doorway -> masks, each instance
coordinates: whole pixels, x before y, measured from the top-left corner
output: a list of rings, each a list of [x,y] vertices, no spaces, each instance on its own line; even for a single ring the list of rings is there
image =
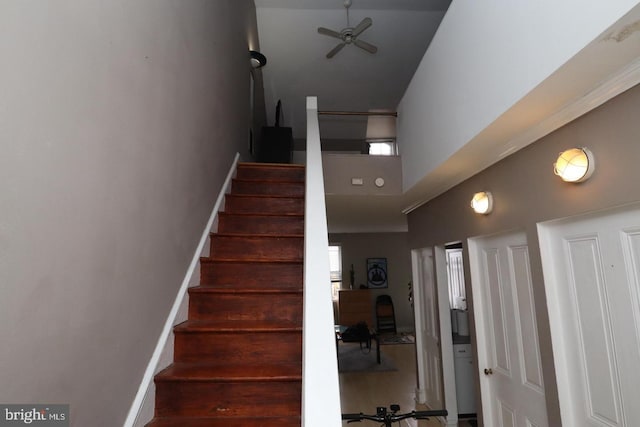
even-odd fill
[[[628,207],[562,220],[538,224],[539,236],[561,415],[563,425],[629,427],[638,425],[640,418],[640,369],[640,235],[640,205]]]
[[[475,426],[476,414],[476,383],[477,369],[471,342],[469,323],[469,313],[467,309],[467,303],[464,268],[463,246],[460,242],[445,245],[445,251],[449,306],[447,311],[440,316],[449,315],[451,320],[451,329],[454,379],[451,383],[444,386],[454,388],[457,407],[458,418],[472,420]]]
[[[454,334],[452,333],[450,287],[455,285],[458,300],[467,298],[460,289],[464,269],[460,263],[450,272],[448,258],[454,258],[461,262],[461,246],[451,247],[449,251],[444,245],[435,247],[412,250],[413,281],[416,306],[415,313],[416,345],[418,372],[417,400],[432,408],[445,407],[450,414],[442,422],[448,426],[463,426],[475,425],[475,417],[470,418],[469,423],[459,421],[459,402],[465,403],[465,399],[459,400],[458,392],[468,391],[472,393],[475,372],[464,371],[472,362],[470,349],[464,347],[469,357],[456,359],[454,352]],[[450,283],[449,276],[456,275],[458,279]],[[456,361],[458,362],[459,372],[456,378]],[[462,380],[458,391],[456,379]]]

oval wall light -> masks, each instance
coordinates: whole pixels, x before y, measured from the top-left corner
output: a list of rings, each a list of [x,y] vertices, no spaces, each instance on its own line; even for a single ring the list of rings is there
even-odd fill
[[[267,61],[266,57],[261,53],[257,51],[252,50],[251,49],[249,53],[250,55],[250,62],[251,66],[255,69],[260,68],[266,65]]]
[[[560,177],[563,181],[570,182],[580,182],[584,181],[590,177],[594,171],[595,165],[593,154],[587,148],[581,147],[583,148],[574,148],[561,152],[557,160],[554,164],[554,173]]]
[[[471,201],[471,207],[476,213],[485,215],[491,213],[493,206],[493,198],[491,193],[487,191],[475,193]]]

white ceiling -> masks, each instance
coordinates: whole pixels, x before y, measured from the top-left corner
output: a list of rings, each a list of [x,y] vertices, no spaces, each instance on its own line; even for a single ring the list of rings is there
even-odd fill
[[[363,9],[390,10],[425,10],[442,11],[447,9],[451,0],[354,0],[354,6]],[[344,0],[255,0],[256,7],[261,8],[276,8],[299,9],[328,9],[343,8]]]
[[[278,100],[282,100],[283,120],[281,124],[293,128],[294,137],[303,139],[306,131],[305,96],[318,96],[319,110],[365,111],[372,109],[386,109],[395,110],[449,4],[449,0],[354,0],[349,10],[350,26],[355,27],[364,17],[370,17],[374,23],[358,37],[378,47],[377,53],[371,54],[351,44],[329,60],[324,56],[339,43],[338,39],[319,34],[316,29],[321,26],[338,31],[347,26],[344,0],[255,0],[256,4],[261,52],[266,55],[268,62],[263,71],[268,118],[270,125],[275,119],[275,106]],[[324,116],[321,120],[321,138],[326,139],[364,139],[367,121],[361,119],[341,120]]]
[[[349,12],[349,25],[354,28],[364,17],[370,17],[374,23],[358,37],[378,47],[377,53],[371,54],[353,45],[347,46],[330,60],[325,55],[340,41],[317,33],[317,27],[324,27],[338,31],[347,26],[347,17],[343,0],[255,0],[261,52],[267,57],[267,65],[262,69],[269,126],[275,122],[275,106],[278,100],[282,101],[282,126],[291,126],[295,139],[304,140],[306,132],[305,100],[307,96],[318,96],[319,110],[364,111],[372,109],[395,110],[449,5],[451,0],[353,0]],[[408,229],[401,196],[380,198],[327,196],[327,208],[330,231],[400,231]],[[352,149],[353,144],[347,145],[348,140],[364,140],[366,131],[366,118],[320,116],[321,139],[326,140],[344,140],[344,150]],[[335,141],[330,149],[340,150]]]

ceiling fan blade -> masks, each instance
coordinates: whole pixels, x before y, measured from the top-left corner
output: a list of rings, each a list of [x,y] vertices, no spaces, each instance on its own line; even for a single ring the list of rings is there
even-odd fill
[[[355,45],[373,54],[377,52],[377,47],[371,44],[361,40],[356,39],[353,42]]]
[[[352,37],[356,37],[365,30],[372,25],[372,21],[370,17],[365,17],[353,30]]]
[[[335,31],[327,28],[321,27],[320,27],[317,29],[318,33],[332,37],[338,38],[341,39],[342,37],[341,33]]]
[[[331,58],[341,50],[347,44],[343,43],[341,43],[337,45],[326,55],[327,58]]]

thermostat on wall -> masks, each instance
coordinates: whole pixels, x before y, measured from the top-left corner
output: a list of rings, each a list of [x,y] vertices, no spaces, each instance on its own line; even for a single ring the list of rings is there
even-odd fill
[[[383,187],[385,183],[385,180],[383,178],[379,177],[377,178],[376,178],[374,182],[377,187]]]

